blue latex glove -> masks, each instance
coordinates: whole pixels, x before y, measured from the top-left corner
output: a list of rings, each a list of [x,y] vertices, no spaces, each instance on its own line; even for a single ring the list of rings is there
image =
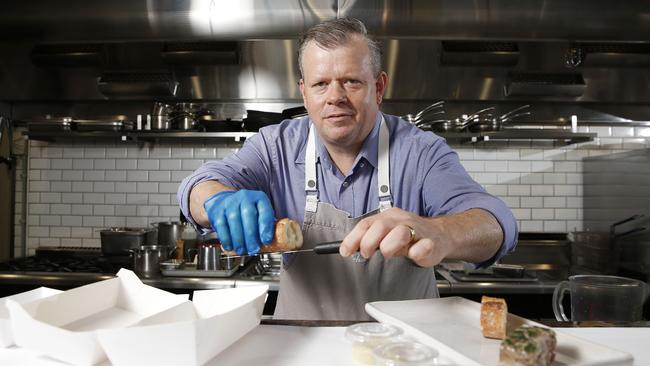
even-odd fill
[[[258,253],[262,244],[267,245],[274,239],[274,210],[268,197],[263,191],[249,190],[238,190],[236,191],[222,191],[208,198],[203,204],[212,227],[216,232],[224,250],[235,250],[238,255]]]

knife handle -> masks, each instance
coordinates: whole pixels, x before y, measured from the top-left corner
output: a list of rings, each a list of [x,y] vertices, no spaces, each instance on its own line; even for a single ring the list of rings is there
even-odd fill
[[[341,241],[335,241],[333,242],[328,242],[317,245],[313,248],[313,252],[316,254],[338,254],[341,243]]]

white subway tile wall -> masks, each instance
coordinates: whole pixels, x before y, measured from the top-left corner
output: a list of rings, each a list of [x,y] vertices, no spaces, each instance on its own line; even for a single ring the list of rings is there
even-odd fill
[[[70,245],[100,247],[99,230],[110,226],[146,227],[152,222],[167,220],[178,220],[179,212],[176,191],[181,180],[206,161],[221,158],[237,150],[241,144],[233,142],[221,142],[213,144],[169,143],[141,147],[130,144],[104,144],[94,141],[65,146],[60,144],[30,141],[27,202],[27,255],[31,255],[37,247],[44,245],[65,246]],[[493,194],[503,199],[513,210],[521,231],[534,232],[563,232],[576,229],[581,231],[583,224],[583,179],[583,159],[649,147],[650,128],[604,127],[581,127],[582,132],[598,132],[598,137],[594,141],[564,146],[548,141],[494,141],[472,145],[453,145],[469,174]],[[21,213],[24,207],[21,182],[23,161],[18,161],[16,187],[15,254],[22,255]]]

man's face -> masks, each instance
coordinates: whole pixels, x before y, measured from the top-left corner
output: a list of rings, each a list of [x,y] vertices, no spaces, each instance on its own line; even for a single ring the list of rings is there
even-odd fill
[[[387,80],[387,75],[383,71],[378,75],[374,74],[371,63],[369,48],[361,37],[353,37],[346,45],[330,50],[322,48],[312,41],[305,47],[302,58],[303,79],[299,83],[305,106],[320,136],[326,143],[342,148],[358,149],[372,129],[381,103]]]

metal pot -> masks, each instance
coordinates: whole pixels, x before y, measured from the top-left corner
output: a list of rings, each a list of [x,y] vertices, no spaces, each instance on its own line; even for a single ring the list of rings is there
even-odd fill
[[[175,248],[171,248],[167,246],[157,245],[143,245],[138,248],[129,250],[132,256],[133,264],[133,268],[135,272],[145,277],[154,276],[161,273],[160,264],[168,259]]]
[[[578,231],[570,232],[568,236],[571,242],[572,265],[580,269],[595,270],[607,274],[615,274],[619,264],[620,246],[616,244],[618,240],[631,234],[637,233],[646,230],[645,227],[638,227],[627,230],[620,233],[616,233],[616,228],[621,225],[638,219],[644,217],[641,213],[614,223],[610,227],[610,231]]]
[[[456,119],[454,120],[439,120],[431,121],[424,123],[420,123],[418,126],[421,128],[428,125],[430,130],[437,132],[462,132],[468,125],[469,121],[464,121],[460,119]]]
[[[164,245],[174,247],[176,246],[177,240],[181,239],[184,230],[186,226],[184,223],[178,222],[167,221],[163,222],[152,223],[151,225],[157,228],[158,235],[158,239],[157,241],[158,245]]]
[[[244,263],[245,257],[236,257],[222,256],[221,244],[212,244],[204,243],[195,248],[191,248],[187,250],[188,256],[193,261],[195,255],[197,256],[196,260],[197,264],[197,270],[213,271],[222,270],[230,270]]]
[[[173,109],[174,108],[170,105],[162,102],[155,102],[152,109],[152,116],[167,116]]]
[[[174,130],[180,130],[187,131],[196,129],[198,127],[198,123],[194,116],[190,114],[180,114],[173,117],[171,125]]]
[[[165,115],[155,115],[151,116],[151,127],[150,125],[151,130],[169,130],[170,128],[170,123],[169,116]]]
[[[149,236],[153,235],[153,230],[144,228],[125,228],[115,227],[100,231],[101,245],[102,254],[106,256],[124,256],[129,255],[130,250],[139,248],[141,246],[146,244]]]

